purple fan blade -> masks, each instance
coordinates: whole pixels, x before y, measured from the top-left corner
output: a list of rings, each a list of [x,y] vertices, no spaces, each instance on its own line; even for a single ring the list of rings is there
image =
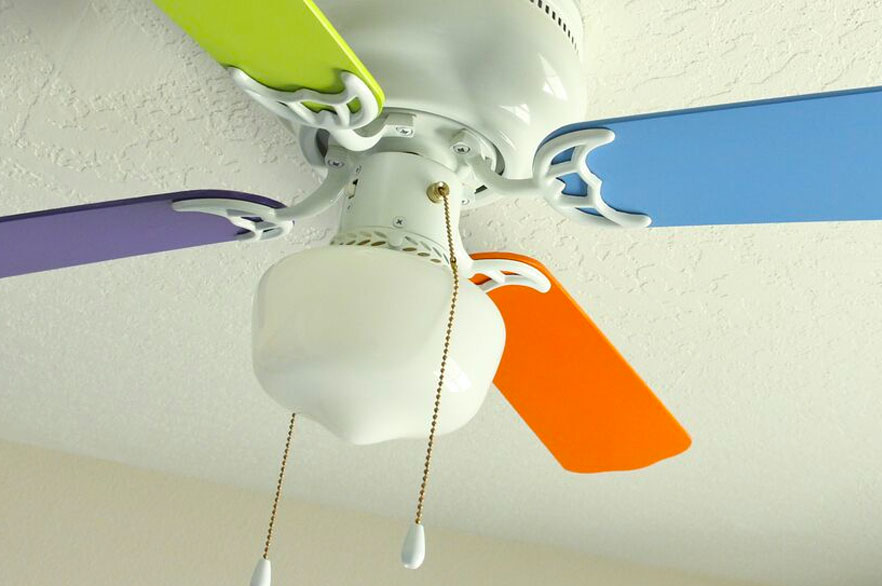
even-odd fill
[[[194,190],[141,197],[0,217],[0,278],[132,256],[235,240],[241,230],[222,217],[201,213],[174,211],[171,204],[176,201],[204,198],[224,198],[257,203],[277,208],[284,206],[275,200],[247,193],[221,190]]]

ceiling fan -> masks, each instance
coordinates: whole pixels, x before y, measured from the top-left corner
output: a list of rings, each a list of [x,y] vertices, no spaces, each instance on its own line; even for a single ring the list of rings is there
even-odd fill
[[[546,268],[534,259],[506,252],[467,254],[456,229],[462,211],[518,196],[541,197],[564,217],[589,226],[613,228],[882,219],[882,87],[744,103],[581,123],[587,100],[581,69],[582,18],[576,0],[401,0],[321,1],[323,12],[310,0],[156,0],[156,4],[229,71],[233,82],[295,132],[307,161],[327,174],[315,192],[291,205],[258,195],[214,189],[170,193],[0,217],[0,278],[223,241],[262,241],[286,235],[297,221],[342,205],[340,228],[329,245],[293,255],[270,267],[258,286],[254,309],[253,362],[260,384],[284,407],[314,419],[339,436],[358,444],[429,435],[429,447],[417,515],[402,555],[407,566],[418,567],[424,556],[421,513],[433,437],[463,427],[477,412],[492,381],[566,470],[600,472],[641,468],[688,449],[690,437]],[[268,541],[255,573],[254,584],[269,583]]]

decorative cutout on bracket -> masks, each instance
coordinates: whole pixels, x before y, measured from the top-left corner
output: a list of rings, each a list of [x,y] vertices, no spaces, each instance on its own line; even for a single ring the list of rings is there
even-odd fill
[[[614,209],[603,200],[601,192],[602,181],[588,168],[588,155],[596,148],[614,141],[615,134],[607,129],[598,128],[585,130],[562,135],[547,142],[540,147],[534,159],[534,178],[544,187],[543,194],[547,202],[556,210],[565,216],[581,223],[594,223],[607,221],[618,226],[630,228],[642,228],[650,225],[652,219],[645,215],[626,212]],[[585,184],[587,193],[583,196],[564,194],[566,186],[565,177],[576,174]],[[594,210],[597,214],[585,213],[588,209]]]
[[[527,179],[509,179],[501,176],[490,168],[487,161],[474,150],[477,139],[471,132],[464,130],[456,137],[454,144],[462,144],[469,148],[454,151],[471,169],[479,183],[488,188],[475,197],[484,200],[501,196],[534,196],[540,193],[552,207],[567,218],[582,224],[643,228],[651,224],[651,218],[645,215],[626,212],[614,209],[603,200],[601,193],[601,180],[589,170],[587,159],[591,151],[613,141],[616,135],[610,130],[599,128],[577,131],[554,138],[541,146],[534,157],[533,176]],[[563,193],[567,186],[565,177],[577,175],[585,185],[586,194],[582,196]]]
[[[477,279],[477,284],[485,293],[504,286],[513,285],[529,287],[543,293],[549,291],[551,284],[549,279],[541,271],[525,262],[508,258],[492,258],[485,257],[473,259],[470,273],[467,278],[473,278],[482,274],[486,279]]]
[[[276,218],[277,210],[272,207],[252,202],[219,198],[206,198],[204,199],[191,199],[172,202],[172,208],[177,212],[198,212],[220,216],[227,219],[234,225],[246,231],[236,238],[240,241],[264,241],[288,234],[293,226],[293,221]]]
[[[344,70],[340,75],[344,90],[337,94],[327,94],[304,88],[293,92],[280,91],[266,86],[253,79],[245,72],[235,67],[227,67],[235,84],[256,101],[277,115],[294,123],[332,131],[353,130],[364,127],[376,119],[380,112],[380,107],[373,93],[361,78]],[[310,105],[323,107],[314,111]]]

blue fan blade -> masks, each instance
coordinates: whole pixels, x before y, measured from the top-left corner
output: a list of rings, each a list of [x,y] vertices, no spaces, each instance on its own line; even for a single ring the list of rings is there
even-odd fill
[[[606,128],[615,132],[615,140],[589,154],[589,167],[603,181],[602,196],[613,208],[650,215],[653,226],[670,226],[882,219],[882,87],[760,101],[582,123],[561,128],[548,138],[587,128]],[[576,176],[566,177],[566,194],[585,195],[585,184]]]

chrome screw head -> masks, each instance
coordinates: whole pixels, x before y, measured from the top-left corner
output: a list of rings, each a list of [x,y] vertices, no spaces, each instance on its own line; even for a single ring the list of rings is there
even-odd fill
[[[398,126],[394,128],[396,133],[397,134],[402,137],[412,137],[414,134],[414,130],[412,127],[404,126]]]
[[[454,153],[462,155],[467,154],[471,151],[471,148],[467,145],[463,143],[456,143],[451,147]]]

